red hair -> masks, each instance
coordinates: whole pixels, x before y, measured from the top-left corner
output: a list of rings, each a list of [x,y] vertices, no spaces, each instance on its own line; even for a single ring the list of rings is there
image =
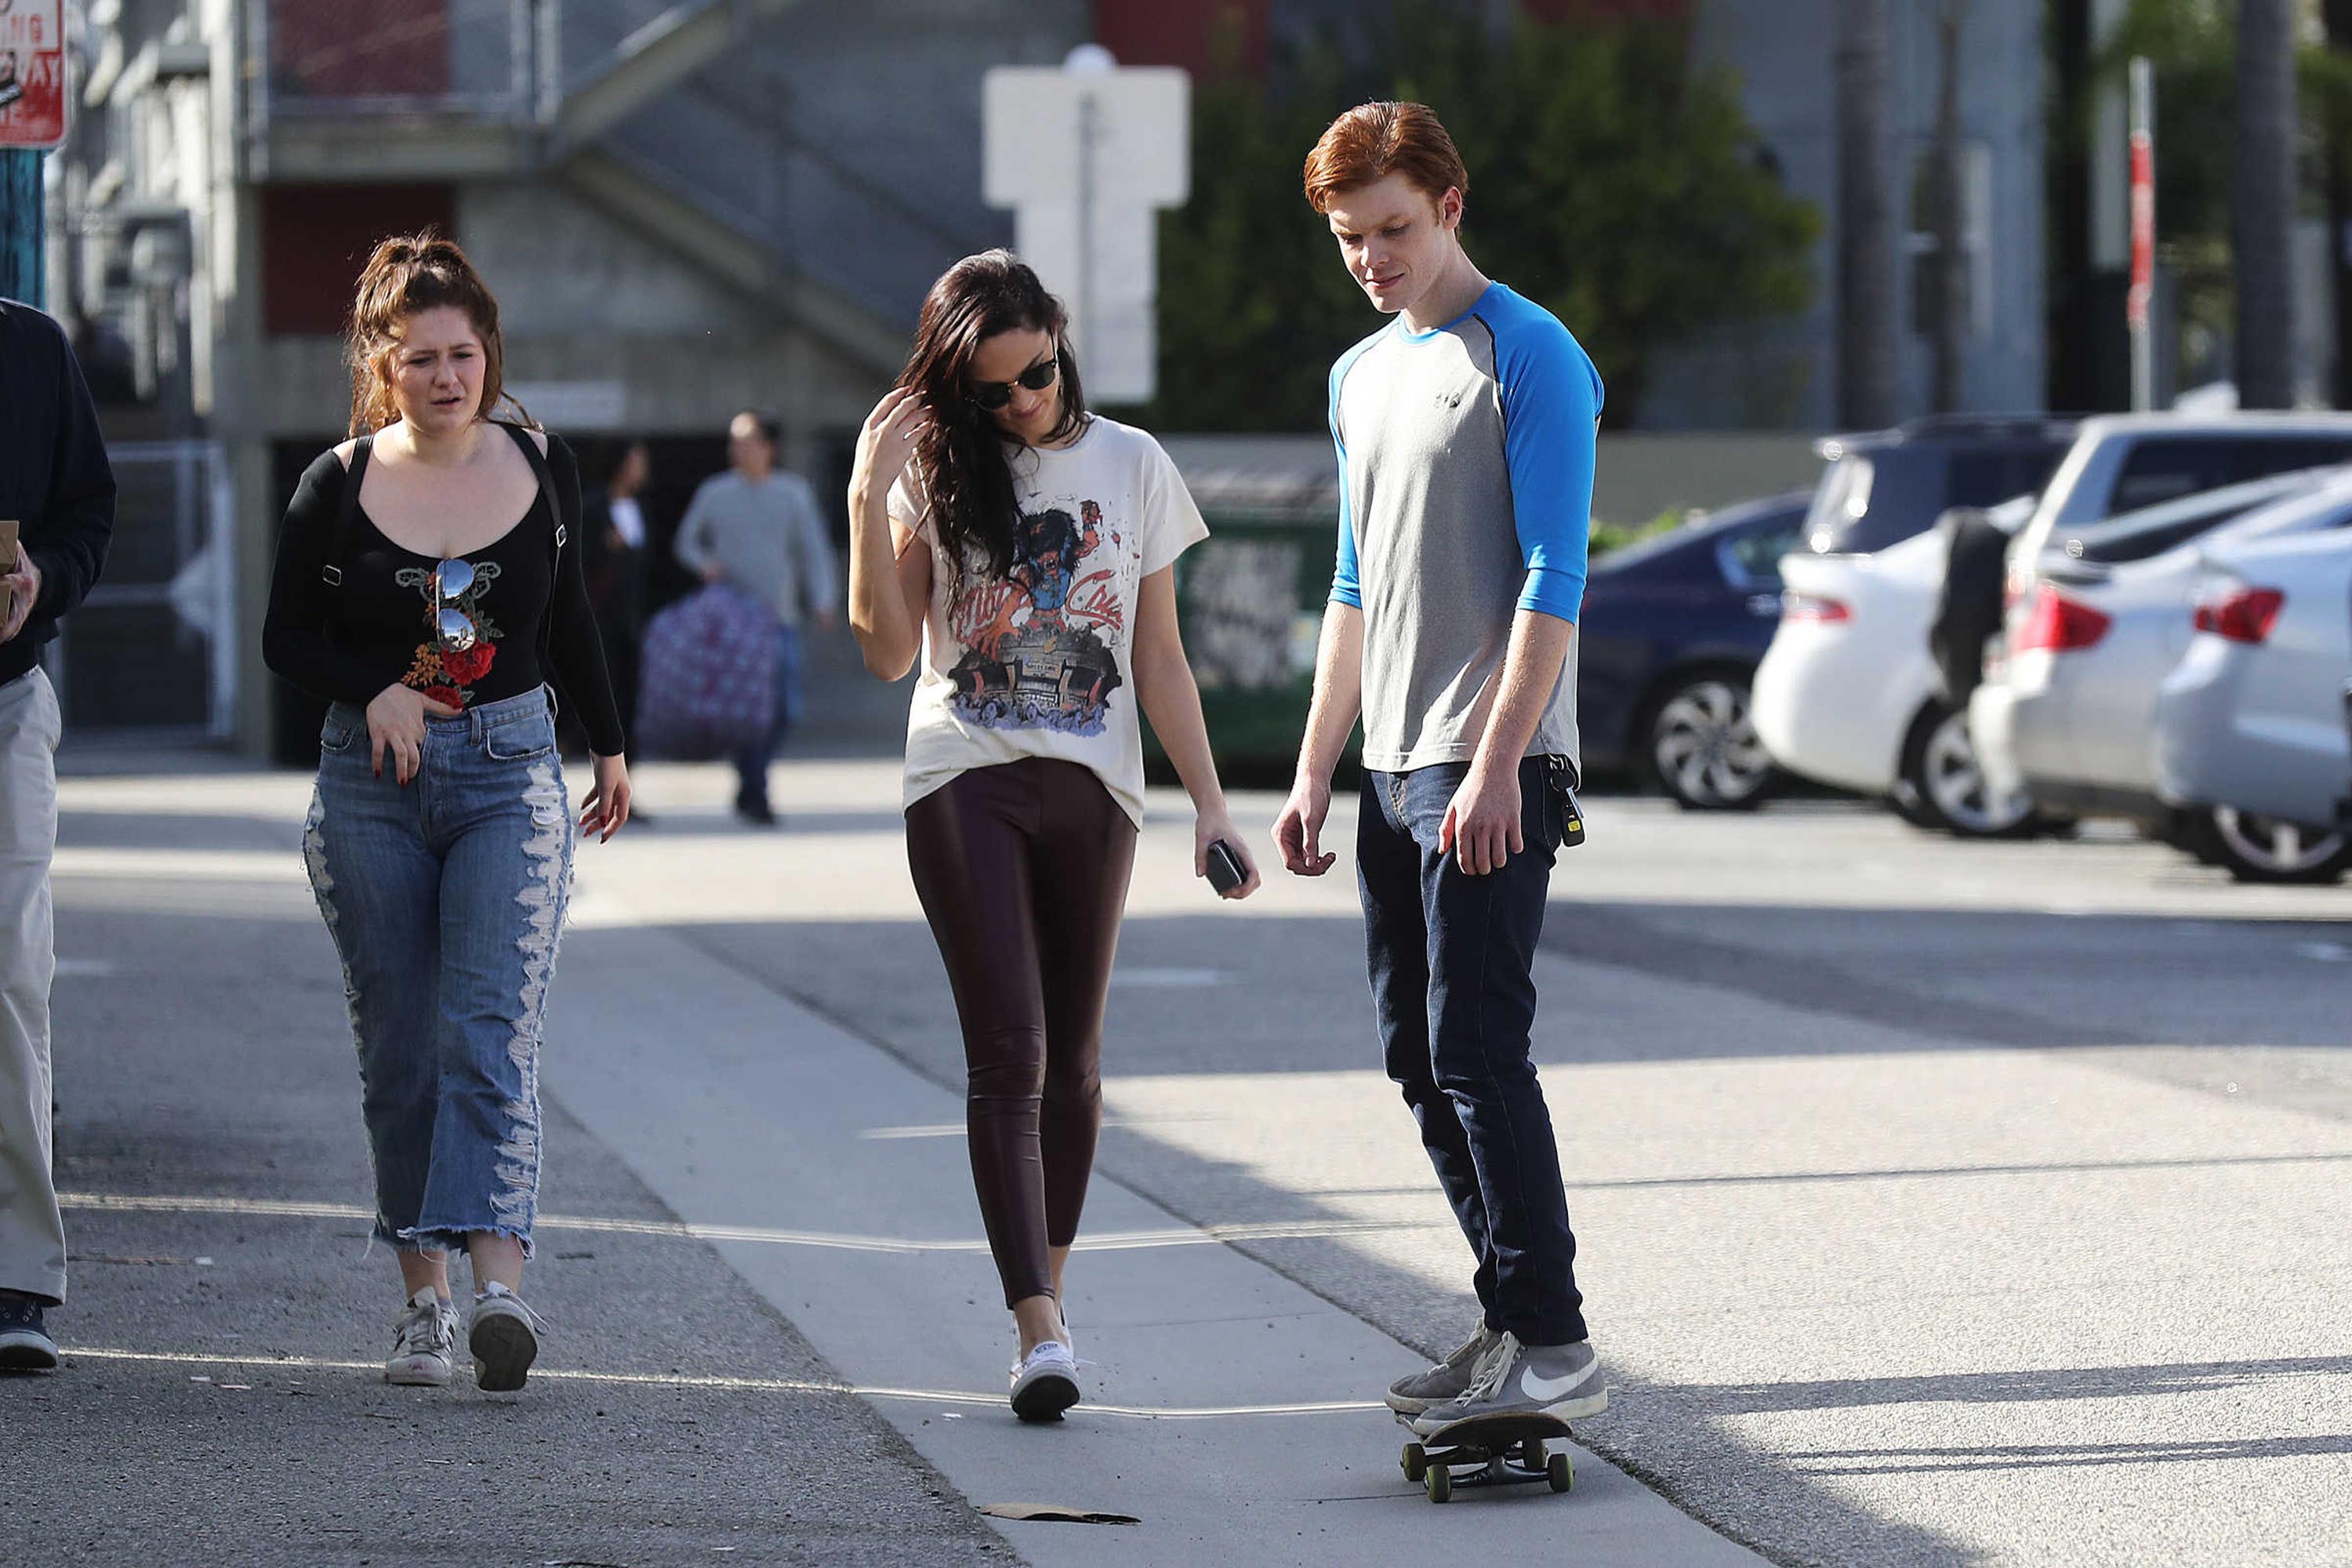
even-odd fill
[[[1306,198],[1318,212],[1326,212],[1339,192],[1378,182],[1392,174],[1400,174],[1436,203],[1449,188],[1467,194],[1468,174],[1451,137],[1430,107],[1420,103],[1378,101],[1362,104],[1341,114],[1328,127],[1305,162],[1304,184]]]

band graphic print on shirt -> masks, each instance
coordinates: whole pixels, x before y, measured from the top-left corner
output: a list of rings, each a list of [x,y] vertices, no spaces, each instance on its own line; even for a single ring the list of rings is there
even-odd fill
[[[974,573],[955,604],[950,631],[963,652],[949,672],[954,689],[950,706],[965,721],[995,730],[1050,730],[1075,735],[1101,735],[1108,721],[1112,695],[1124,685],[1111,643],[1125,632],[1127,610],[1120,577],[1128,540],[1123,530],[1108,524],[1097,500],[1055,497],[1050,503],[1023,512],[1014,536],[1012,566],[1004,579]]]

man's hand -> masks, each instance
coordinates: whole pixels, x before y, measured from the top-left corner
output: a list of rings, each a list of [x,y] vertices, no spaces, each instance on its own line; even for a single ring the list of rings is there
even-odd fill
[[[0,593],[5,593],[6,606],[5,620],[0,620],[0,646],[11,641],[22,631],[29,617],[39,593],[42,580],[40,573],[30,555],[19,548],[16,569],[0,575]]]
[[[1324,875],[1336,861],[1336,853],[1320,852],[1319,837],[1330,806],[1329,783],[1303,777],[1298,780],[1274,827],[1274,836],[1286,868],[1294,875],[1313,877]]]
[[[1465,875],[1482,876],[1503,868],[1510,855],[1525,852],[1521,814],[1521,795],[1515,769],[1489,776],[1475,763],[1447,809],[1440,833],[1440,853],[1453,853]]]

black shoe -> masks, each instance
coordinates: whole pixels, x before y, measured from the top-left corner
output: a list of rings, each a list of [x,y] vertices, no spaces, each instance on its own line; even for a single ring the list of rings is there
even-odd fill
[[[769,827],[777,826],[779,819],[766,802],[747,802],[738,801],[735,810],[738,816],[751,826]]]
[[[13,1291],[0,1291],[0,1373],[42,1372],[55,1369],[58,1363],[58,1348],[46,1331],[43,1302],[28,1295]]]

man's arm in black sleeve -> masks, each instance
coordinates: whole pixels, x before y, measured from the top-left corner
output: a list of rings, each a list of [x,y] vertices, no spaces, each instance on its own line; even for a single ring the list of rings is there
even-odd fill
[[[68,343],[60,332],[56,340],[59,359],[57,435],[52,461],[50,491],[37,526],[23,542],[41,575],[40,593],[33,612],[39,616],[62,617],[79,605],[102,572],[113,523],[117,486],[106,454],[93,401]]]

